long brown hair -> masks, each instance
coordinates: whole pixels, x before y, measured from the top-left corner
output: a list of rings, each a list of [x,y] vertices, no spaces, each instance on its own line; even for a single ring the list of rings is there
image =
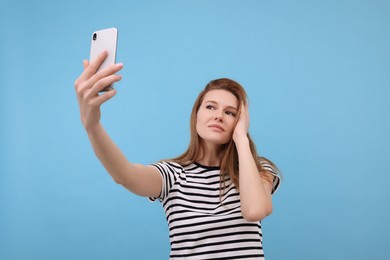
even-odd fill
[[[190,119],[190,142],[186,152],[177,157],[170,160],[181,165],[188,165],[201,159],[203,149],[201,139],[196,130],[197,114],[205,96],[210,90],[226,90],[233,94],[238,100],[238,104],[242,103],[247,104],[247,96],[243,87],[235,81],[227,78],[222,78],[210,81],[199,95],[196,100],[193,107]],[[232,137],[229,142],[221,146],[220,176],[221,190],[221,196],[225,186],[225,177],[227,173],[238,190],[239,186],[239,165],[237,149]],[[255,145],[248,132],[250,148],[258,170],[262,177],[271,183],[273,178],[262,166],[260,161],[267,161],[277,172],[277,167],[272,162],[265,158],[258,155]],[[236,121],[237,121],[241,112],[241,106],[239,106]]]

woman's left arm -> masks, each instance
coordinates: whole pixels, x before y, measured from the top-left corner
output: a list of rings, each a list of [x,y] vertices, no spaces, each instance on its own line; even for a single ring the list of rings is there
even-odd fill
[[[241,112],[237,124],[233,133],[233,138],[238,152],[239,164],[239,188],[242,216],[248,221],[260,221],[272,213],[272,200],[271,196],[272,192],[272,183],[262,178],[258,171],[257,167],[251,152],[250,147],[249,140],[247,135],[249,126],[249,113],[247,105],[241,104]]]

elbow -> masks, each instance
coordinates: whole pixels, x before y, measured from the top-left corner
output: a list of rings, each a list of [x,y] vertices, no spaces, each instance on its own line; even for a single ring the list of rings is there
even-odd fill
[[[242,210],[242,214],[244,219],[249,222],[256,222],[260,221],[264,219],[272,213],[272,207],[268,207],[266,208],[256,209],[252,209]]]
[[[123,181],[121,179],[112,177],[113,181],[117,184],[120,185],[124,185]]]

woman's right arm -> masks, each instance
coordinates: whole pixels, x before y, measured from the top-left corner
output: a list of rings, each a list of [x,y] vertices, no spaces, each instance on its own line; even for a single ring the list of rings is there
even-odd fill
[[[97,57],[98,58],[89,64],[88,61],[84,61],[84,71],[75,82],[75,88],[79,104],[81,121],[86,130],[94,151],[96,155],[107,171],[117,183],[122,185],[130,191],[138,195],[148,197],[157,197],[161,194],[162,179],[158,171],[155,167],[138,164],[130,163],[121,151],[111,139],[103,127],[100,122],[101,115],[100,106],[105,102],[112,98],[116,93],[115,88],[99,95],[101,90],[115,82],[121,80],[121,76],[115,74],[123,68],[123,64],[116,64],[106,69],[96,72],[100,65],[106,57],[108,53],[104,52]]]

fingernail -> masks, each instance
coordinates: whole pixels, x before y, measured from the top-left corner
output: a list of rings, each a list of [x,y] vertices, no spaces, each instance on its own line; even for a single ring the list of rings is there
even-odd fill
[[[116,66],[119,67],[123,67],[123,63],[117,63]]]

